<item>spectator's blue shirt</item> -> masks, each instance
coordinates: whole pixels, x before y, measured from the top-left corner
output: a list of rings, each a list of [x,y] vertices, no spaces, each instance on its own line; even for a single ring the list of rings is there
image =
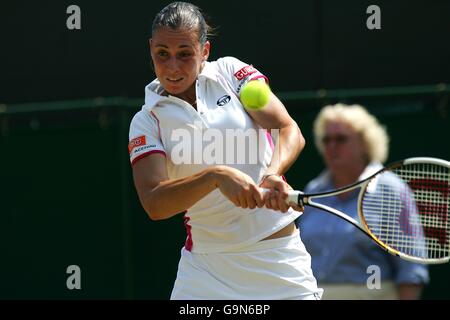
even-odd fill
[[[405,283],[421,284],[428,283],[429,279],[428,269],[426,265],[413,263],[403,260],[384,251],[363,233],[350,223],[336,216],[316,208],[306,206],[304,213],[296,221],[301,233],[301,238],[312,258],[312,269],[318,282],[327,283],[350,283],[365,284],[368,278],[374,272],[367,268],[373,264],[380,268],[381,280],[391,280],[398,284]],[[359,189],[350,192],[350,196],[342,200],[335,196],[316,199],[314,201],[334,208],[343,212],[359,221],[357,208]],[[325,171],[306,186],[304,193],[314,193],[327,191],[335,189],[329,172]],[[360,181],[380,169],[382,164],[376,163],[371,163],[360,177]]]

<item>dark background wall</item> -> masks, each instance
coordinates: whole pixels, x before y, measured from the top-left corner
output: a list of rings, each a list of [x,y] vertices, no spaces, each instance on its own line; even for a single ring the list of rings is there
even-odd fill
[[[195,1],[211,18],[211,24],[217,28],[218,36],[212,39],[212,59],[231,54],[253,64],[269,76],[274,90],[301,90],[423,84],[450,82],[450,20],[450,2],[444,0],[378,1],[381,11],[382,29],[373,31],[366,28],[366,8],[374,2],[361,0],[328,1],[320,0],[298,1],[207,1]],[[81,9],[82,29],[74,32],[66,28],[66,9],[72,1],[2,1],[0,5],[0,37],[1,41],[0,60],[0,103],[41,101],[121,95],[139,97],[143,96],[143,87],[153,78],[149,62],[148,42],[152,18],[168,1],[75,1]]]
[[[154,76],[150,68],[147,42],[153,17],[168,1],[136,1],[132,2],[86,1],[8,1],[0,3],[0,299],[22,298],[105,299],[140,298],[167,299],[172,286],[185,233],[181,217],[159,222],[150,221],[140,206],[132,183],[126,148],[129,121],[143,101],[143,88]],[[448,96],[450,79],[450,1],[378,1],[382,14],[382,30],[370,31],[366,27],[368,1],[312,1],[194,1],[211,16],[218,34],[213,40],[212,59],[227,55],[233,55],[256,66],[269,77],[274,92],[278,94],[302,129],[308,143],[298,162],[287,174],[289,181],[300,188],[321,171],[322,163],[312,143],[311,125],[321,105],[338,101],[365,104],[387,127],[392,140],[389,161],[412,156],[433,156],[450,160],[448,140],[450,129]],[[431,266],[431,283],[423,293],[426,299],[448,299],[450,286],[449,265]],[[69,32],[66,27],[66,8],[71,4],[80,5],[82,15],[82,30]],[[77,264],[82,270],[82,290],[68,290],[66,286],[66,267]]]

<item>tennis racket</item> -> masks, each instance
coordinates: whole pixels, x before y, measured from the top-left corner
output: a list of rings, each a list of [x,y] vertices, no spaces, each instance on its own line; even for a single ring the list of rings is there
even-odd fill
[[[450,162],[441,159],[420,157],[421,158],[410,158],[390,164],[365,179],[342,188],[321,193],[307,194],[292,189],[289,193],[288,202],[303,206],[305,205],[324,210],[339,217],[352,224],[368,236],[386,251],[403,259],[424,264],[434,264],[445,263],[450,260],[450,230],[449,219],[450,197]],[[358,202],[358,213],[359,221],[340,211],[312,200],[332,196],[347,192],[360,187]]]

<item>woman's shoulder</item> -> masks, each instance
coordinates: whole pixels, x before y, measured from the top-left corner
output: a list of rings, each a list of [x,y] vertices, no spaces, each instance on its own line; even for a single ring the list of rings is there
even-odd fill
[[[216,66],[220,67],[223,67],[228,68],[237,66],[246,65],[244,62],[237,58],[232,56],[226,56],[219,58],[211,63],[218,65]]]
[[[233,56],[223,56],[225,57],[221,57],[216,60],[216,62],[223,63],[231,63],[242,62],[241,60]]]
[[[247,76],[256,72],[252,66],[242,61],[235,57],[231,56],[225,56],[220,58],[215,61],[211,62],[211,65],[217,70],[219,74],[231,76],[234,80],[238,80],[238,81],[242,80]]]
[[[151,113],[145,105],[143,105],[141,109],[134,114],[131,120],[131,126],[137,126],[144,125],[144,126],[154,122]]]

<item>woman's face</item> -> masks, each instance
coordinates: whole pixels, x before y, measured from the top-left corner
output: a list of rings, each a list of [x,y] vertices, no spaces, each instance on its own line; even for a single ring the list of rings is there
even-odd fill
[[[365,165],[366,159],[366,150],[364,142],[360,135],[353,130],[354,129],[345,123],[337,121],[331,121],[325,124],[325,133],[322,139],[324,150],[324,159],[327,166],[331,171],[338,171],[345,172],[346,168],[351,168],[357,166]]]
[[[169,93],[176,96],[181,96],[193,87],[196,79],[209,55],[210,44],[208,41],[202,46],[200,45],[197,32],[190,30],[183,29],[173,30],[166,27],[162,27],[155,32],[150,40],[150,45],[151,55],[154,65],[156,75],[164,89]]]

